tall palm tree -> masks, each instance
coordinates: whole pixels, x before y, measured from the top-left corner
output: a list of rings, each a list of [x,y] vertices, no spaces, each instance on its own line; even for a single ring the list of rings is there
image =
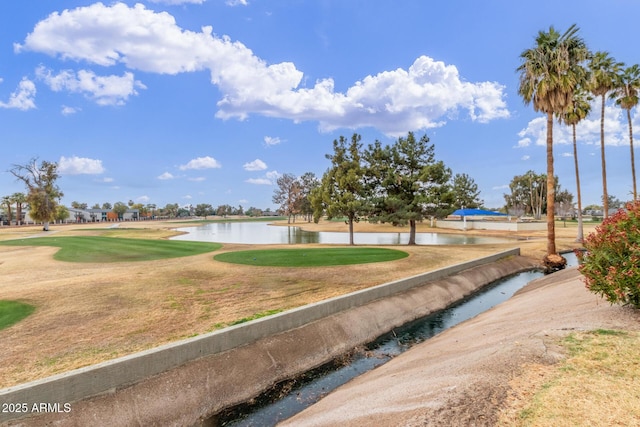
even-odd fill
[[[615,100],[615,104],[625,110],[627,115],[629,131],[630,151],[631,166],[632,172],[633,194],[633,201],[637,200],[637,193],[634,154],[632,121],[630,110],[639,104],[638,92],[640,89],[640,66],[636,64],[635,65],[625,68],[622,73],[618,74],[618,78],[616,82],[616,86],[611,96]]]
[[[16,192],[18,193],[14,193],[11,197],[11,201],[16,204],[16,225],[21,225],[22,223],[22,210],[24,206],[27,201],[26,195],[24,193]]]
[[[0,202],[1,207],[2,206],[6,208],[5,209],[7,214],[7,220],[9,224],[10,225],[11,225],[12,217],[12,207],[13,201],[11,197],[12,196],[3,196]]]
[[[589,62],[590,78],[588,85],[591,92],[596,96],[601,98],[601,127],[600,131],[601,137],[601,157],[603,190],[603,204],[604,218],[608,217],[609,204],[607,186],[605,148],[604,128],[605,106],[605,98],[607,94],[615,88],[616,76],[624,64],[615,61],[613,57],[610,56],[608,52],[598,51],[592,55]]]
[[[566,124],[572,127],[573,141],[573,151],[576,179],[578,214],[578,229],[576,242],[582,242],[584,238],[582,211],[581,192],[578,161],[576,130],[576,125],[587,117],[591,109],[591,103],[592,99],[584,90],[578,89],[573,95],[572,104],[564,114],[560,116],[560,120]]]
[[[534,110],[545,113],[547,117],[547,137],[546,142],[547,164],[547,257],[557,254],[555,242],[555,181],[553,151],[553,115],[561,115],[570,107],[574,92],[584,78],[586,71],[581,64],[588,59],[589,53],[585,43],[577,34],[579,28],[574,24],[562,35],[551,26],[548,32],[540,31],[537,37],[535,46],[522,52],[521,56],[522,64],[516,69],[520,73],[518,92],[522,97],[526,105],[533,103]]]

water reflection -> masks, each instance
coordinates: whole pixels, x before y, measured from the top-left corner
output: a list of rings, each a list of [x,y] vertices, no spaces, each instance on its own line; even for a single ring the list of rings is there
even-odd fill
[[[178,230],[188,233],[172,238],[176,240],[203,241],[225,243],[254,244],[301,244],[306,243],[349,244],[349,235],[345,232],[315,232],[305,231],[297,226],[278,226],[260,222],[218,222],[192,227],[177,228]],[[503,243],[508,241],[507,239],[487,237],[470,236],[459,234],[416,233],[416,243],[422,245],[457,245]],[[378,245],[394,245],[407,244],[409,239],[409,232],[358,232],[353,235],[355,244]]]

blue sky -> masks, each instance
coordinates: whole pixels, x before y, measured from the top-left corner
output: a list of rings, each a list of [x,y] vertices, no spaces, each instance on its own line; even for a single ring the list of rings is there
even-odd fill
[[[519,54],[533,45],[537,32],[553,26],[562,32],[575,22],[591,51],[604,50],[628,65],[640,62],[635,45],[640,3],[633,1],[539,1],[526,4],[506,0],[433,2],[418,0],[160,0],[111,2],[14,0],[0,2],[0,197],[25,189],[7,170],[32,158],[59,162],[64,203],[141,202],[163,206],[169,203],[270,207],[277,175],[313,172],[320,177],[329,165],[324,155],[331,152],[333,139],[359,132],[365,145],[377,139],[387,144],[410,131],[430,136],[438,157],[456,173],[466,173],[475,180],[487,207],[501,207],[511,179],[530,170],[545,173],[544,118],[517,95]],[[626,116],[613,105],[606,106],[608,193],[627,201],[632,187]],[[599,147],[599,101],[591,118],[579,127],[579,155],[584,205],[600,202],[602,190]],[[576,194],[570,129],[555,126],[555,165],[562,187]],[[640,130],[640,120],[633,110],[634,126]]]

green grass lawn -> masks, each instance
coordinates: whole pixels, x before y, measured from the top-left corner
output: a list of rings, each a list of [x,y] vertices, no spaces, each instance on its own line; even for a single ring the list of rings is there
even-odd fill
[[[407,257],[408,253],[399,250],[382,248],[329,248],[275,249],[238,251],[224,253],[214,256],[215,260],[224,262],[249,265],[262,266],[293,267],[308,267],[331,266],[380,262],[397,260]]]
[[[215,243],[146,239],[115,238],[94,236],[71,236],[67,237],[49,237],[21,239],[1,241],[0,245],[9,246],[51,246],[61,248],[54,254],[54,259],[61,261],[76,262],[116,262],[145,261],[188,256],[215,251],[221,247],[220,243]]]
[[[0,330],[8,327],[18,322],[33,313],[35,310],[34,306],[16,301],[4,300],[0,300]]]

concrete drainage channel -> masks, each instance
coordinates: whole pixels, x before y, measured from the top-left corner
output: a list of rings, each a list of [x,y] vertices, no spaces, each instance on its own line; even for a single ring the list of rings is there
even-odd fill
[[[263,427],[273,426],[307,408],[338,387],[356,377],[385,363],[416,345],[455,325],[473,317],[508,299],[517,291],[533,280],[543,276],[542,270],[532,270],[518,273],[490,284],[478,292],[441,311],[404,325],[380,337],[375,341],[321,367],[288,381],[282,382],[269,391],[250,402],[226,410],[210,418],[209,425],[213,426],[236,427],[258,426]]]
[[[364,347],[381,336],[415,320],[442,310],[463,299],[496,280],[538,266],[531,259],[520,257],[518,248],[348,294],[240,325],[48,378],[0,390],[0,402],[20,402],[30,408],[39,403],[59,404],[70,411],[39,413],[0,413],[0,425],[40,426],[45,425],[69,426],[86,425],[100,426],[163,425],[192,426],[216,425],[212,415],[257,398],[275,385],[295,378]]]

